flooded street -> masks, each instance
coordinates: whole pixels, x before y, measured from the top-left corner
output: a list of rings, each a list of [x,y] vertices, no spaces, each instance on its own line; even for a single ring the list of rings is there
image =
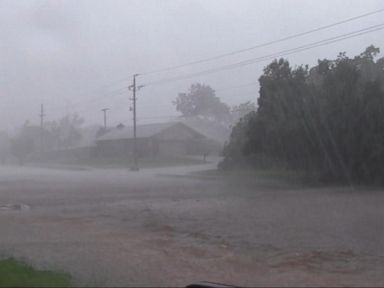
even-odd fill
[[[261,285],[353,285],[362,286],[383,285],[384,249],[381,244],[384,236],[382,202],[384,195],[381,191],[368,190],[362,193],[349,188],[305,189],[261,180],[250,189],[247,184],[229,177],[208,173],[188,174],[199,169],[211,169],[212,164],[182,168],[150,169],[134,172],[126,170],[50,170],[42,168],[3,168],[0,184],[0,254],[25,260],[38,267],[70,272],[76,285],[124,286],[183,285],[202,280],[248,286]]]
[[[297,287],[384,286],[384,42],[383,1],[223,0],[55,0],[0,0],[0,287],[184,287],[204,281],[243,287]]]

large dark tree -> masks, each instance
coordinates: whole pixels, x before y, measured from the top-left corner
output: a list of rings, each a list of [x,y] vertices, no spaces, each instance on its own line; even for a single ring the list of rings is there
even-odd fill
[[[252,101],[249,101],[241,103],[238,105],[236,105],[231,108],[231,122],[236,124],[239,120],[245,117],[249,113],[257,110],[255,103],[251,102]]]
[[[370,46],[362,54],[350,59],[343,52],[334,60],[322,60],[312,69],[300,66],[293,69],[286,60],[282,59],[274,61],[264,69],[264,73],[260,78],[260,96],[258,100],[258,110],[236,126],[233,130],[231,139],[224,151],[223,167],[231,167],[237,163],[250,162],[260,166],[260,159],[267,159],[271,165],[293,169],[315,172],[327,180],[339,180],[351,182],[384,182],[384,58],[375,60],[380,49]]]

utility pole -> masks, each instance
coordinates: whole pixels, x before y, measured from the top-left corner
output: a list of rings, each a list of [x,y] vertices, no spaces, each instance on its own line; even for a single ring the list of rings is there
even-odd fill
[[[106,112],[111,109],[108,108],[104,108],[100,110],[103,112],[104,116],[104,128],[106,131],[107,127],[107,114]]]
[[[140,74],[134,74],[133,77],[133,81],[132,85],[128,86],[129,90],[132,90],[132,94],[133,96],[131,100],[132,100],[133,104],[130,110],[133,111],[133,165],[131,168],[132,171],[138,171],[139,169],[138,163],[137,142],[137,128],[136,103],[137,99],[136,94],[137,91],[144,87],[144,85],[141,85],[137,86],[136,79],[139,75]]]
[[[133,91],[132,92],[133,97],[132,98],[133,106],[132,104],[133,118],[133,165],[131,168],[132,171],[138,171],[139,169],[138,164],[137,145],[137,139],[136,128],[137,130],[136,123],[136,89],[137,91],[136,82],[136,77],[140,75],[138,74],[134,74],[133,77],[133,82],[131,86],[128,88]]]
[[[45,116],[44,112],[44,108],[43,104],[41,104],[40,115],[40,152],[41,156],[43,154],[44,140],[44,116]]]

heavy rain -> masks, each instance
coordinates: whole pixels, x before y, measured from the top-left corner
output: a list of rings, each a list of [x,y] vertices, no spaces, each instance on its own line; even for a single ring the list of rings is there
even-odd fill
[[[376,0],[357,1],[252,0],[112,0],[0,0],[0,249],[0,287],[18,286],[27,287],[228,287],[259,286],[384,286],[384,209],[384,73],[383,2]]]

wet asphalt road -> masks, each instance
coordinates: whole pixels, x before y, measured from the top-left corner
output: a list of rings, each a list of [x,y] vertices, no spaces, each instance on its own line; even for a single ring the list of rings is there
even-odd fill
[[[134,286],[185,285],[192,282],[204,280],[251,286],[259,285],[292,286],[337,285],[384,286],[384,221],[384,192],[376,189],[328,188],[302,188],[260,179],[252,179],[251,183],[226,176],[211,176],[207,173],[200,173],[198,177],[190,172],[214,168],[213,164],[206,165],[143,170],[137,173],[125,170],[68,170],[14,167],[2,168],[0,174],[0,255],[20,258],[40,268],[64,271],[71,274],[75,285],[98,286]]]

